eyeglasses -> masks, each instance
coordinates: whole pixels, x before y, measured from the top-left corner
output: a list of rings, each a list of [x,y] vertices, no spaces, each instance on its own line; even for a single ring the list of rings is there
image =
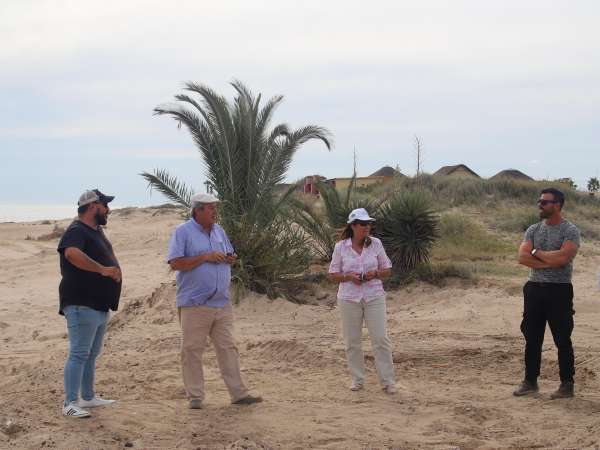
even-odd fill
[[[538,200],[537,203],[538,205],[545,206],[549,204],[555,204],[559,202],[555,200]]]
[[[358,225],[365,227],[368,226],[373,226],[373,224],[372,222],[364,221],[358,221],[358,220],[353,223],[353,224]]]

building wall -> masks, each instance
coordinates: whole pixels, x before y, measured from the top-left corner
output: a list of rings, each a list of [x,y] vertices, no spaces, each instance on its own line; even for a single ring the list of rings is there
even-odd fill
[[[392,180],[394,177],[356,177],[356,187],[365,187],[377,184],[382,184]],[[334,178],[336,179],[329,180],[337,190],[347,190],[352,178]]]

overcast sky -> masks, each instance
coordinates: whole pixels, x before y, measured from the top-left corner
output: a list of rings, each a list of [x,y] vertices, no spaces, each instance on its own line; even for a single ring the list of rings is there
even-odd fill
[[[273,123],[285,122],[294,127],[310,124],[324,125],[334,133],[335,146],[331,153],[316,142],[299,149],[289,174],[290,181],[315,172],[330,177],[351,175],[353,150],[357,151],[358,174],[364,177],[384,165],[398,166],[406,175],[415,173],[414,135],[419,135],[424,145],[424,170],[432,173],[444,165],[464,163],[485,178],[505,169],[516,168],[536,178],[573,177],[581,187],[600,171],[600,2],[595,0],[541,1],[434,0],[357,2],[345,0],[293,1],[152,1],[125,0],[85,1],[1,0],[0,5],[0,205],[73,204],[84,189],[97,187],[116,196],[115,206],[160,204],[166,201],[159,193],[150,193],[139,173],[163,167],[200,191],[204,180],[202,162],[187,132],[169,118],[153,116],[153,107],[171,100],[188,80],[204,83],[231,99],[235,92],[228,83],[236,77],[265,98],[278,94],[286,96]]]

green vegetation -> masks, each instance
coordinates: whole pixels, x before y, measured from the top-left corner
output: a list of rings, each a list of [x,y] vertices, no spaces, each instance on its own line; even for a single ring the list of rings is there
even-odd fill
[[[297,194],[296,184],[283,192],[278,186],[283,182],[295,152],[307,141],[317,139],[330,149],[330,134],[325,128],[312,125],[293,130],[284,124],[271,126],[272,115],[283,97],[276,95],[261,106],[261,95],[255,96],[241,83],[235,80],[232,84],[238,95],[230,102],[205,86],[187,82],[184,94],[177,95],[175,103],[157,107],[155,114],[171,116],[188,130],[204,162],[207,185],[220,199],[220,221],[235,245],[239,263],[234,268],[234,293],[250,289],[274,297],[282,293],[293,300],[310,264],[316,260],[328,261],[351,210],[362,206],[378,221],[373,233],[381,239],[394,265],[394,275],[387,285],[396,286],[416,280],[439,284],[448,276],[468,280],[486,276],[511,277],[524,272],[515,261],[516,250],[527,227],[539,220],[536,201],[542,188],[553,186],[565,191],[566,200],[565,216],[579,226],[585,239],[600,240],[600,201],[592,195],[575,191],[566,179],[550,182],[517,181],[508,179],[490,180],[442,177],[420,174],[418,182],[408,177],[396,177],[389,183],[359,188],[353,182],[343,193],[324,183],[319,183],[320,200]],[[150,185],[181,207],[188,209],[193,190],[164,169],[157,169],[153,172],[140,174]],[[590,193],[598,191],[598,181],[592,178],[587,186]]]
[[[417,264],[412,271],[398,271],[389,282],[389,286],[396,286],[417,280],[440,284],[445,277],[456,277],[469,280],[481,277],[522,277],[527,270],[516,263],[516,252],[526,229],[540,220],[536,203],[541,189],[552,186],[560,189],[565,193],[566,201],[564,216],[580,228],[584,241],[600,240],[600,200],[585,193],[574,191],[562,182],[501,180],[465,179],[424,175],[420,177],[418,189],[423,195],[431,199],[439,216],[439,235],[432,247],[428,264]],[[377,186],[371,192],[373,198],[394,197],[395,193],[409,193],[418,190],[412,178],[399,178],[393,183]],[[389,255],[393,252],[393,244],[385,243]],[[375,232],[379,232],[381,219]]]
[[[324,261],[330,261],[335,244],[339,238],[340,231],[346,226],[348,217],[351,211],[357,208],[365,208],[374,218],[379,216],[381,204],[387,199],[385,195],[377,197],[366,194],[356,187],[355,178],[355,173],[345,192],[341,192],[327,183],[317,181],[317,186],[319,190],[323,208],[320,212],[314,204],[304,204],[296,203],[298,212],[296,221],[311,238],[313,246],[313,251],[316,257]]]
[[[276,95],[260,107],[261,95],[255,96],[238,80],[231,83],[238,94],[231,103],[208,87],[194,83],[186,83],[186,93],[175,96],[177,103],[156,107],[155,114],[170,116],[187,128],[203,160],[208,184],[220,198],[220,221],[235,247],[239,263],[234,268],[233,280],[242,286],[272,296],[288,293],[288,285],[304,273],[311,260],[311,253],[306,234],[293,225],[294,209],[291,200],[292,189],[280,196],[275,195],[277,185],[283,182],[295,152],[308,140],[318,139],[330,149],[330,133],[322,127],[310,125],[292,131],[286,124],[270,125],[273,113],[284,97]],[[164,170],[155,170],[154,173],[141,173],[151,186],[178,204],[189,208],[192,189]]]
[[[427,196],[419,192],[404,192],[395,196],[381,206],[377,213],[380,219],[375,234],[380,237],[388,255],[397,271],[410,271],[420,264],[428,262],[432,246],[438,235],[438,219]]]
[[[597,177],[593,177],[588,180],[587,184],[587,188],[590,194],[593,195],[600,190],[600,182]]]
[[[487,230],[480,224],[465,214],[460,214],[456,212],[442,214],[440,221],[440,238],[433,249],[436,260],[449,260],[453,261],[462,260],[476,261],[481,260],[491,260],[498,256],[514,253],[514,245],[508,242],[497,235]]]

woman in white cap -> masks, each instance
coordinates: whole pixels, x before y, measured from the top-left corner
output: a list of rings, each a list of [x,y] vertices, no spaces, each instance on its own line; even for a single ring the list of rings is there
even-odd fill
[[[352,376],[351,391],[357,391],[363,389],[365,377],[364,360],[361,343],[363,322],[367,324],[379,380],[385,392],[390,395],[396,393],[394,369],[390,342],[386,329],[386,305],[382,279],[390,277],[392,264],[386,253],[380,240],[369,235],[375,219],[371,218],[363,207],[352,211],[349,215],[345,229],[341,232],[341,240],[336,244],[329,269],[330,279],[335,282],[339,282],[338,301],[348,364]]]

